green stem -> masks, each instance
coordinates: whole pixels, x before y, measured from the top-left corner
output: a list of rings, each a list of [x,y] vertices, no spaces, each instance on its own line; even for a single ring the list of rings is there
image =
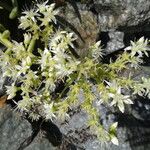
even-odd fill
[[[4,36],[0,33],[0,42],[5,46],[8,48],[12,48],[13,44],[7,39],[2,37]]]
[[[6,29],[0,22],[0,32],[4,32]]]
[[[59,100],[67,89],[68,88],[70,87],[70,84],[71,86],[74,81],[74,79],[70,81],[65,85],[65,86],[61,93],[59,94],[58,99]]]
[[[27,50],[28,52],[32,52],[34,48],[37,37],[35,36],[34,36],[31,41],[29,45]]]

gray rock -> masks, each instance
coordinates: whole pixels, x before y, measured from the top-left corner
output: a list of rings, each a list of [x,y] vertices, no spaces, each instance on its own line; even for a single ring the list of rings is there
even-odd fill
[[[31,136],[32,132],[32,130],[31,126],[27,121],[23,119],[15,112],[8,107],[5,107],[0,109],[0,142],[0,150],[17,150],[27,137]]]
[[[150,119],[150,102],[148,98],[144,97],[143,97],[137,96],[139,97],[135,97],[134,100],[134,104],[130,106],[132,107],[130,111],[131,114],[136,118],[140,120],[147,121],[149,121]],[[134,80],[141,80],[142,77],[149,78],[150,76],[150,67],[148,66],[142,66],[140,69],[135,71],[134,74]]]
[[[75,13],[73,8],[69,5],[68,5],[65,10],[65,12],[63,17],[75,27],[80,34],[83,39],[84,39],[85,43],[79,38],[77,40],[79,48],[78,46],[77,50],[78,54],[82,57],[86,56],[88,48],[96,42],[96,39],[98,35],[100,29],[97,21],[97,17],[90,11],[88,11],[85,9],[80,10],[81,17],[82,21],[82,24],[80,21],[77,17]]]
[[[92,134],[86,126],[87,116],[84,112],[76,112],[70,119],[67,123],[59,124],[59,126],[57,122],[57,124],[60,128],[61,132],[64,134],[66,139],[64,140],[67,141],[69,143],[73,143],[76,147],[79,150],[118,150],[131,150],[130,143],[128,140],[126,143],[127,138],[126,133],[127,135],[127,128],[121,127],[118,129],[117,133],[119,141],[119,146],[116,146],[111,143],[105,143],[101,142],[94,136]],[[109,116],[108,114],[106,117],[106,111],[107,110],[103,111],[101,115],[103,118],[103,123],[106,128],[108,127],[108,124],[112,123],[112,120],[114,120],[114,116],[112,115]],[[64,150],[64,147],[60,149],[63,150]],[[104,109],[103,107],[101,110]],[[108,117],[108,119],[105,118]]]
[[[55,150],[58,148],[53,146],[52,145],[48,140],[49,139],[44,138],[42,134],[42,132],[38,132],[40,133],[38,134],[30,145],[23,150]]]
[[[107,44],[107,47],[105,49],[105,53],[108,54],[109,54],[118,50],[124,48],[123,37],[124,39],[124,33],[122,32],[115,31],[111,31],[108,33],[110,40]]]
[[[85,146],[86,148],[84,149],[89,150],[131,150],[130,144],[128,140],[128,142],[126,142],[126,128],[118,128],[117,134],[119,141],[119,146],[117,146],[111,143],[101,143],[99,140],[95,139],[92,140],[90,139],[86,141]]]
[[[21,116],[12,110],[11,109],[11,108],[7,106],[5,107],[0,109],[0,146],[0,150],[18,150],[22,145],[32,134],[32,128],[30,123],[26,120],[22,118],[21,117]],[[56,147],[52,146],[52,145],[44,136],[43,137],[41,132],[39,132],[32,142],[24,148],[22,149],[27,150],[56,150]]]
[[[149,11],[150,5],[150,1],[148,0],[94,0],[94,7],[98,14],[98,20],[102,30],[114,29],[119,27],[120,26],[137,26],[141,24],[148,23],[146,24],[150,23],[150,9]]]

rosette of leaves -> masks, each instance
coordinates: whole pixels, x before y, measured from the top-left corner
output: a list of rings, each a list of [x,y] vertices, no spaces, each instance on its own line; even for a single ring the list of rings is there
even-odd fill
[[[9,38],[9,33],[7,30],[0,34],[0,41],[5,47],[0,53],[0,65],[3,76],[3,78],[9,77],[12,82],[10,86],[5,86],[8,99],[15,100],[16,93],[19,91],[21,94],[21,98],[17,103],[16,101],[17,109],[22,113],[28,113],[33,120],[37,120],[41,117],[47,120],[61,119],[62,120],[68,119],[69,115],[69,111],[77,107],[86,112],[89,117],[87,124],[93,132],[99,139],[107,141],[111,140],[114,144],[118,144],[115,130],[117,126],[117,123],[112,124],[109,129],[105,129],[101,123],[100,125],[100,113],[94,104],[96,100],[98,105],[104,105],[109,108],[113,107],[118,111],[125,112],[125,104],[131,104],[133,103],[129,95],[127,95],[122,91],[126,90],[133,91],[133,94],[149,95],[150,88],[147,83],[150,80],[144,78],[140,81],[136,81],[132,79],[132,71],[128,68],[132,68],[131,70],[137,69],[142,62],[142,55],[148,55],[147,50],[149,50],[148,45],[148,40],[143,38],[143,37],[136,42],[131,42],[131,46],[125,49],[124,53],[119,56],[115,61],[110,61],[110,64],[104,64],[100,61],[103,56],[102,50],[100,46],[100,41],[90,46],[88,51],[89,53],[83,58],[76,58],[72,52],[72,49],[75,49],[73,42],[76,38],[74,34],[57,28],[55,26],[57,22],[56,16],[59,10],[55,8],[55,4],[48,5],[47,2],[36,4],[33,9],[29,10],[23,12],[19,20],[20,22],[19,28],[25,31],[23,42],[18,42]],[[83,95],[83,99],[81,102],[78,97],[81,90]],[[124,77],[123,72],[128,71],[129,73]],[[92,86],[96,87],[96,93],[92,90]]]

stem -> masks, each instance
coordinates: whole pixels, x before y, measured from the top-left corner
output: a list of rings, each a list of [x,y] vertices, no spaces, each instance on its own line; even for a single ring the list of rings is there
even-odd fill
[[[0,32],[4,32],[6,29],[0,22]]]
[[[12,48],[13,44],[7,39],[2,37],[4,36],[0,33],[0,42],[5,46],[8,48]]]
[[[34,48],[37,37],[38,36],[34,36],[31,41],[29,45],[27,50],[28,52],[32,52]]]
[[[72,80],[68,82],[65,86],[61,93],[59,94],[58,99],[60,99],[64,93],[67,89],[68,87],[69,89],[70,84],[71,86],[74,81],[75,80],[73,80]]]

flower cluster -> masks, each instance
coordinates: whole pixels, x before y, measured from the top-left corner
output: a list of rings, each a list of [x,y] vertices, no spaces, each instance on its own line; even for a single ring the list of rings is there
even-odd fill
[[[89,115],[89,120],[87,124],[99,138],[103,138],[106,140],[110,140],[115,144],[119,144],[115,136],[115,128],[117,127],[117,123],[113,124],[108,131],[100,124],[98,111],[94,104],[97,93],[99,96],[99,105],[103,104],[111,107],[118,108],[123,113],[125,110],[125,104],[133,104],[130,96],[125,94],[124,90],[133,90],[133,93],[150,97],[149,79],[142,78],[142,81],[136,81],[132,80],[131,72],[127,67],[133,67],[131,70],[136,68],[141,62],[141,58],[144,54],[148,56],[147,50],[149,50],[148,45],[148,40],[143,38],[136,42],[131,42],[131,46],[125,49],[124,53],[117,58],[114,62],[110,60],[110,64],[103,64],[100,59],[103,55],[100,45],[100,41],[94,44],[89,47],[87,56],[83,58],[76,58],[70,49],[75,49],[73,42],[76,39],[73,33],[71,33],[62,30],[56,26],[57,22],[55,16],[60,12],[56,9],[54,4],[48,5],[46,1],[45,3],[38,4],[31,10],[23,12],[23,16],[20,19],[20,23],[19,28],[26,31],[23,42],[11,41],[6,35],[7,31],[0,33],[0,41],[6,48],[1,51],[0,58],[0,65],[3,76],[3,78],[10,77],[12,84],[6,87],[8,99],[13,99],[16,95],[17,91],[21,92],[22,99],[17,103],[17,108],[22,112],[27,112],[32,119],[38,119],[42,117],[48,120],[60,119],[65,120],[69,116],[68,111],[76,107],[79,107]],[[79,94],[82,90],[83,100],[79,100]],[[123,72],[128,69],[128,74],[124,77]],[[92,87],[96,86],[96,93],[92,91]],[[59,89],[60,85],[64,88]]]

